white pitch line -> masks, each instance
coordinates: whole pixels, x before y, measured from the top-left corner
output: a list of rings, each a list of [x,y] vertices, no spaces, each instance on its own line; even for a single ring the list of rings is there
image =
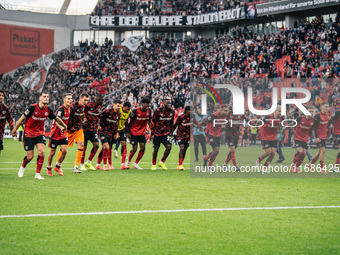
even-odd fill
[[[277,210],[300,209],[323,209],[336,208],[340,208],[340,206],[295,206],[291,207],[261,207],[239,208],[224,208],[190,209],[185,209],[163,210],[151,210],[129,211],[122,211],[100,212],[94,212],[72,213],[66,213],[44,214],[38,214],[16,215],[0,215],[0,218],[16,218],[37,217],[44,217],[67,216],[78,216],[101,215],[125,214],[135,214],[158,213],[167,213],[190,212],[198,212],[221,211],[238,211],[261,210]]]

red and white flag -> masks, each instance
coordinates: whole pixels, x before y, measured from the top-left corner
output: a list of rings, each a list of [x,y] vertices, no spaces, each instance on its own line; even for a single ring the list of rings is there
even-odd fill
[[[74,61],[70,61],[64,60],[64,61],[60,63],[60,67],[65,70],[68,71],[72,72],[76,72],[80,65],[83,60],[84,59],[79,59],[81,60]]]
[[[109,84],[110,78],[110,77],[107,78],[101,81],[94,81],[90,87],[95,89],[96,90],[101,94],[105,94],[107,90]]]

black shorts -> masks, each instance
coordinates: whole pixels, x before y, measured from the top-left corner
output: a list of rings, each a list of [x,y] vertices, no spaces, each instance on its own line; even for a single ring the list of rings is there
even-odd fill
[[[336,146],[340,145],[340,135],[338,135],[334,134],[334,141]]]
[[[295,140],[295,147],[297,148],[302,147],[304,149],[308,150],[308,143],[306,142],[301,141],[297,140]]]
[[[249,138],[248,134],[243,134],[242,139],[247,140]]]
[[[120,136],[118,140],[121,141],[126,141],[126,136],[125,129],[121,129],[123,130],[117,131],[119,132],[119,136]]]
[[[117,142],[117,140],[112,137],[108,137],[105,133],[101,133],[100,135],[100,139],[102,144],[107,143],[111,146]]]
[[[131,139],[130,141],[131,145],[137,145],[139,143],[146,143],[146,136],[144,135],[139,136],[135,136],[131,135]]]
[[[155,134],[153,142],[153,147],[156,148],[160,147],[160,144],[163,144],[165,146],[172,143],[172,139],[170,135],[168,134],[169,135],[160,136],[156,136]]]
[[[270,141],[265,140],[261,141],[262,143],[263,149],[273,148],[277,148],[277,141]]]
[[[0,143],[0,151],[3,150],[3,140],[1,138]]]
[[[59,140],[50,139],[49,144],[49,148],[55,149],[58,147],[56,146],[64,145],[68,145],[68,141],[67,136],[66,138]]]
[[[206,138],[207,141],[213,149],[217,147],[220,147],[220,141],[221,137],[217,137],[209,135],[207,135]]]
[[[91,143],[97,143],[95,142],[99,143],[99,139],[97,131],[84,131],[84,147],[87,147],[88,141],[91,141]]]
[[[239,137],[233,136],[226,136],[226,140],[227,144],[229,147],[234,146],[235,146],[236,149],[237,147]]]
[[[320,142],[316,144],[318,148],[325,147],[326,147],[326,141],[328,140],[320,139],[321,141]]]
[[[39,135],[41,136],[33,137],[24,137],[23,140],[23,144],[25,151],[30,151],[34,150],[34,146],[39,143],[42,144],[46,145],[46,139],[44,135]]]
[[[183,139],[181,136],[179,139],[178,137],[177,143],[178,141],[178,145],[182,145],[183,144],[186,149],[187,147],[188,149],[190,140]]]

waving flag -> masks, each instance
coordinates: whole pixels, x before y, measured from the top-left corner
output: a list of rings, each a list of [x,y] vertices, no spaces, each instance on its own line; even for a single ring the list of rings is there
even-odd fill
[[[64,60],[64,61],[60,63],[60,67],[65,70],[68,71],[72,72],[76,72],[80,65],[83,60],[84,59],[79,59],[81,60],[74,61],[70,61]]]
[[[43,67],[35,71],[36,72],[26,74],[23,78],[19,78],[19,83],[22,87],[22,88],[30,93],[33,92],[40,92],[43,90],[45,81],[49,70],[54,61],[52,59],[45,55],[42,56],[43,62]]]
[[[95,89],[96,90],[101,94],[105,94],[107,90],[109,84],[110,78],[110,77],[107,78],[101,81],[94,81],[90,87]]]
[[[143,35],[133,36],[131,36],[125,39],[123,43],[120,45],[125,46],[128,48],[128,49],[132,51],[136,51],[139,46],[141,41],[143,40],[144,34]]]

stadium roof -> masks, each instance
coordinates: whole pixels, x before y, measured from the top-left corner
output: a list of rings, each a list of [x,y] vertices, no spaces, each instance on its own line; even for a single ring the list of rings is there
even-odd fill
[[[99,0],[54,0],[50,1],[42,0],[0,0],[0,4],[2,4],[6,9],[13,10],[19,10],[35,12],[49,13],[60,14],[77,15],[90,14],[93,10],[98,1]]]

